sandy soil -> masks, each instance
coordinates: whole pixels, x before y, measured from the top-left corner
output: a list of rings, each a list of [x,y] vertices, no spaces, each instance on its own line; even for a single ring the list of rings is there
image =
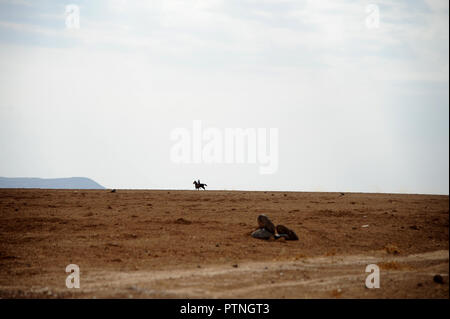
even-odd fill
[[[113,193],[108,190],[51,190],[1,189],[0,194],[0,298],[298,298],[449,298],[448,270],[449,266],[449,196],[383,194],[219,191],[139,191],[119,190]],[[300,241],[265,241],[251,238],[250,234],[257,226],[256,217],[263,212],[275,223],[288,226],[298,234]],[[78,264],[81,270],[81,289],[68,289],[65,284],[67,274],[64,270],[68,264]],[[366,289],[367,264],[378,264],[381,274],[381,288]],[[445,282],[439,284],[432,279],[439,273]]]

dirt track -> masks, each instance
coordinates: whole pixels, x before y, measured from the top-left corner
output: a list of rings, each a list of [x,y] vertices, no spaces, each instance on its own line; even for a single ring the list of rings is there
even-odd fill
[[[106,297],[123,298],[398,298],[449,298],[448,270],[449,196],[379,194],[200,191],[136,191],[118,190],[115,194],[109,191],[65,190],[16,190],[0,189],[0,297],[5,298],[102,298]],[[264,241],[251,238],[250,234],[256,227],[256,217],[263,212],[275,223],[288,226],[298,234],[300,241]],[[381,289],[365,289],[365,266],[375,262],[381,269]],[[65,267],[73,262],[81,268],[81,289],[67,289]],[[444,284],[433,282],[435,274],[442,274]]]

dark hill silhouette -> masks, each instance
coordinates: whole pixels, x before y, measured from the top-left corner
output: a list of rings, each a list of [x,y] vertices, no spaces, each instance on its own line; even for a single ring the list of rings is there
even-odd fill
[[[104,187],[92,180],[88,178],[82,177],[58,178],[51,179],[37,178],[12,178],[0,177],[0,188],[32,188],[55,189],[105,189]]]

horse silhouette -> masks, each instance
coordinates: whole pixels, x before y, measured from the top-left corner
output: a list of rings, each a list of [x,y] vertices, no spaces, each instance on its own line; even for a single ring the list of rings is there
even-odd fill
[[[207,184],[201,183],[200,184],[200,180],[196,181],[193,182],[193,183],[195,186],[196,190],[200,190],[201,187],[204,191],[205,189],[206,191],[205,186],[207,186]]]

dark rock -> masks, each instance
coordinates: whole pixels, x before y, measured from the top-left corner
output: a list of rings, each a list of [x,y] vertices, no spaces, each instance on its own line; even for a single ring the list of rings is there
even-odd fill
[[[433,281],[437,283],[442,284],[444,283],[443,277],[440,275],[438,274],[433,277]]]
[[[192,223],[192,222],[183,218],[179,218],[174,222],[177,224],[183,224],[187,225]]]
[[[275,227],[274,225],[266,215],[263,214],[258,216],[257,221],[260,228],[264,228],[269,232],[273,234],[275,234]]]
[[[250,235],[254,238],[260,239],[264,239],[267,240],[273,236],[273,234],[265,229],[266,228],[259,228]]]
[[[295,232],[291,230],[285,226],[281,225],[278,225],[276,228],[277,232],[280,236],[282,236],[287,240],[297,240],[299,239]]]

